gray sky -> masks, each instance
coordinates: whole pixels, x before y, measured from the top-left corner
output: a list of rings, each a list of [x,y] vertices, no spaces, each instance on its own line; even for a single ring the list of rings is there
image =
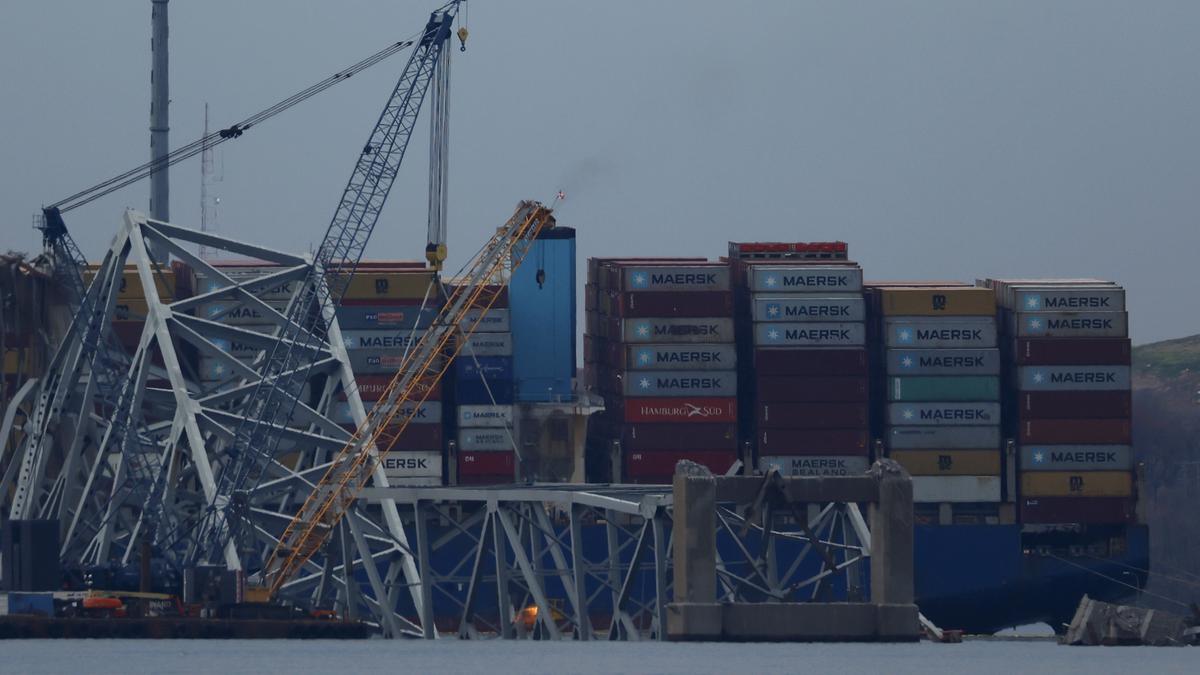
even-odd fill
[[[1143,342],[1200,332],[1200,302],[1193,262],[1200,244],[1200,89],[1198,85],[1200,2],[1182,1],[932,2],[664,2],[477,1],[471,3],[468,53],[453,52],[450,263],[460,263],[523,197],[548,198],[561,187],[569,193],[559,221],[579,228],[580,257],[604,255],[722,255],[728,240],[845,240],[870,279],[971,279],[989,275],[1100,276],[1128,287],[1134,340]],[[33,249],[39,245],[30,218],[39,207],[148,159],[149,1],[9,0],[0,13],[0,248]],[[434,2],[361,0],[315,3],[174,0],[171,4],[172,146],[200,136],[204,101],[210,102],[215,127],[228,125],[421,28]],[[245,239],[289,249],[306,249],[323,235],[356,156],[403,64],[403,54],[221,147],[220,228]],[[371,258],[418,258],[423,250],[427,149],[424,119],[368,253]],[[99,257],[127,205],[146,209],[147,187],[142,184],[70,213],[68,223],[86,253]],[[172,221],[199,226],[199,162],[172,168]]]

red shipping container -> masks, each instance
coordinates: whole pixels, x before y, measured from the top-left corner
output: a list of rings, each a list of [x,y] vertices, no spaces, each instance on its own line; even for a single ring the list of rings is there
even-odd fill
[[[736,450],[737,446],[736,424],[648,424],[622,425],[619,430],[623,448],[627,450],[670,450],[682,447],[698,450]]]
[[[867,351],[863,348],[852,349],[757,349],[754,353],[754,367],[758,373],[774,375],[845,376],[868,375]]]
[[[787,454],[814,455],[865,454],[869,447],[868,432],[864,429],[838,429],[794,430],[767,429],[759,431],[757,435],[759,456],[789,455]]]
[[[757,409],[758,427],[770,429],[837,429],[866,427],[868,423],[868,407],[866,403],[759,403]]]
[[[756,381],[757,400],[765,402],[781,403],[794,402],[866,402],[868,398],[868,378],[864,377],[796,376],[779,376],[763,375],[761,369]]]
[[[409,424],[398,437],[399,425],[385,427],[377,442],[381,449],[386,448],[390,451],[441,451],[443,443],[443,424]],[[347,432],[354,433],[355,429],[352,425],[341,425]]]
[[[1015,339],[1014,360],[1018,365],[1131,365],[1131,341],[1127,338],[1091,338],[1069,339],[1039,338]]]
[[[630,398],[609,400],[608,404],[619,412],[626,422],[685,422],[704,423],[737,422],[737,399],[732,397],[694,398],[656,397],[654,398]]]
[[[705,466],[717,475],[723,475],[738,458],[736,451],[696,451],[677,450],[673,451],[634,451],[625,453],[623,483],[668,484],[672,482],[676,465],[681,460],[688,460]]]
[[[1019,499],[1019,521],[1023,523],[1036,524],[1057,524],[1068,523],[1091,524],[1118,524],[1136,522],[1136,499],[1124,497],[1039,497]]]
[[[728,291],[672,291],[666,292],[613,293],[600,296],[598,304],[599,308],[608,315],[629,318],[670,317],[676,318],[695,317],[727,317],[733,315],[733,306],[732,293]]]
[[[515,454],[511,451],[458,451],[458,473],[459,483],[470,483],[472,478],[485,477],[499,483],[510,483],[514,481],[515,461]]]
[[[1127,445],[1132,443],[1130,419],[1036,419],[1034,420],[1022,420],[1020,424],[1020,443],[1025,444],[1110,444]]]
[[[1068,419],[1127,418],[1131,416],[1132,396],[1130,391],[1047,391],[1043,392],[1021,392],[1018,396],[1019,413],[1022,419]]]
[[[373,402],[379,400],[387,386],[394,377],[390,375],[356,375],[355,380],[357,384],[360,397],[364,402]],[[425,400],[430,401],[441,400],[441,386],[439,381],[433,385],[432,390]],[[347,400],[346,392],[339,392],[336,399],[342,401]],[[424,386],[424,382],[417,382],[418,391]]]

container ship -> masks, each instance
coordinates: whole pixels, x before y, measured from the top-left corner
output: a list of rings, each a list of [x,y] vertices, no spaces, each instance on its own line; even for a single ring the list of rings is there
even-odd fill
[[[703,464],[716,473],[778,470],[789,475],[849,475],[863,472],[879,457],[897,460],[914,478],[917,601],[925,615],[939,625],[981,633],[1045,620],[1055,627],[1067,622],[1083,593],[1107,601],[1129,597],[1145,584],[1149,560],[1148,530],[1138,513],[1138,474],[1131,447],[1130,347],[1124,289],[1099,279],[983,279],[975,281],[870,281],[843,242],[787,243],[735,242],[718,258],[589,258],[583,292],[583,335],[578,334],[577,256],[574,229],[554,226],[538,237],[465,348],[424,401],[383,462],[392,485],[509,485],[523,482],[668,484],[680,459]],[[367,406],[379,399],[405,351],[436,316],[442,300],[424,263],[380,261],[361,263],[335,314],[360,396]],[[149,292],[176,299],[204,292],[211,281],[177,264],[148,292],[131,275],[121,292],[114,335],[134,350]],[[31,327],[64,320],[46,315],[22,317],[4,327],[4,404],[47,357]],[[267,334],[272,326],[251,308],[232,309],[215,302],[195,308],[200,317]],[[188,377],[211,382],[228,378],[228,361],[194,353],[182,366]],[[261,260],[225,260],[212,263],[231,279],[271,273]],[[225,340],[215,347],[239,359],[251,359],[262,347]],[[604,547],[604,527],[585,525],[585,547]],[[350,428],[354,424],[344,392],[333,414]],[[293,290],[283,285],[261,298],[285,305]],[[453,599],[440,598],[435,613],[452,616],[459,610]]]

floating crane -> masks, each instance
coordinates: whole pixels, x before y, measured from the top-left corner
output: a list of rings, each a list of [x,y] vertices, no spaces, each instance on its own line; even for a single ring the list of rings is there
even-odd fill
[[[277,546],[264,567],[264,578],[273,596],[327,542],[336,527],[373,474],[378,463],[408,426],[419,408],[499,296],[499,286],[492,283],[520,265],[532,242],[544,230],[554,225],[552,210],[538,202],[523,201],[505,225],[501,227],[465,267],[462,282],[454,287],[448,299],[430,327],[408,353],[379,400],[345,446],[334,458],[283,533]]]

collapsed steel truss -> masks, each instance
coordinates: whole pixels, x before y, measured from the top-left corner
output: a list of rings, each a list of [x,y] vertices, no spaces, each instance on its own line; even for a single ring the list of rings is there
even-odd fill
[[[420,579],[417,606],[395,605],[402,585],[393,566],[382,575],[396,613],[437,617],[439,623],[424,622],[422,636],[434,639],[440,631],[464,638],[616,640],[666,639],[666,606],[672,599],[673,497],[670,486],[631,486],[537,485],[487,488],[369,487],[359,498],[374,505],[389,500],[397,504],[417,546],[414,551]],[[871,535],[855,503],[811,504],[804,514],[748,513],[731,504],[719,505],[717,523],[718,549],[735,555],[717,561],[719,601],[780,602],[855,596],[864,593]],[[307,592],[321,598],[322,574],[295,579],[285,590],[294,598]],[[371,526],[361,515],[351,520],[353,528]],[[367,568],[355,574],[379,578],[380,571]]]

